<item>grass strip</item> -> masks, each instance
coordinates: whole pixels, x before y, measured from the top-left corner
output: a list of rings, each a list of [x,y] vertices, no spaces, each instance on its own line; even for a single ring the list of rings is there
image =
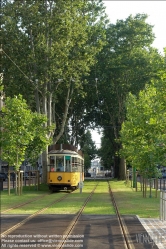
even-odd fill
[[[124,181],[110,181],[110,185],[112,190],[119,209],[120,214],[129,215],[129,214],[134,215],[139,215],[139,217],[144,218],[159,218],[159,210],[160,206],[159,205],[160,201],[159,192],[157,198],[155,198],[155,191],[153,188],[152,193],[152,198],[149,198],[149,187],[147,190],[147,198],[143,198],[143,194],[141,191],[137,191],[137,192],[132,188],[126,185]]]
[[[79,189],[69,194],[67,198],[60,202],[56,203],[45,211],[44,213],[49,214],[75,214],[78,210],[83,204],[86,199],[95,186],[97,182],[100,182],[95,192],[92,196],[90,201],[84,210],[84,214],[107,214],[115,214],[114,210],[111,204],[111,200],[110,196],[108,192],[108,185],[107,180],[94,180],[90,179],[84,181],[84,186],[81,194]],[[121,214],[125,214],[138,215],[143,218],[159,218],[159,205],[160,201],[159,192],[158,190],[158,196],[159,197],[155,198],[155,189],[152,190],[152,198],[149,198],[149,188],[147,191],[147,198],[143,198],[143,194],[140,190],[140,186],[138,183],[138,190],[137,192],[131,187],[130,182],[127,186],[124,181],[111,180],[110,183],[113,193]],[[28,186],[24,188],[23,195],[19,196],[15,195],[14,190],[9,197],[7,191],[1,191],[1,211],[5,210],[22,203],[39,197],[44,194],[49,193],[48,186],[43,184],[40,187],[40,191],[35,190],[34,186],[30,191]],[[53,201],[53,199],[60,198],[66,192],[61,192],[46,196],[38,200],[16,209],[11,210],[6,213],[10,214],[29,214],[33,213],[42,208]]]
[[[101,181],[97,187],[94,194],[93,194],[91,199],[88,203],[83,212],[83,214],[89,214],[100,215],[115,214],[115,212],[112,204],[111,203],[111,199],[109,194],[108,183],[105,181]]]

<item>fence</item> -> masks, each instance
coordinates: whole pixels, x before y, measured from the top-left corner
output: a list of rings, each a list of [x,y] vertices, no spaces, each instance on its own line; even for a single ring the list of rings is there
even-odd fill
[[[151,188],[157,189],[156,188],[159,190],[165,190],[166,192],[166,178],[162,178],[160,179],[153,178],[149,179],[145,178],[146,179],[146,183],[148,187],[151,185]],[[129,178],[131,181],[131,186],[132,188],[132,183],[134,179],[133,178],[133,174],[131,174],[130,175],[129,170],[126,175],[126,182],[129,182]],[[138,176],[136,178],[136,183],[138,182],[142,182],[143,178],[144,177]]]
[[[166,190],[166,179],[165,179],[161,178],[163,179],[158,179],[157,182],[158,180],[158,185],[157,189],[162,190]],[[148,179],[147,182],[148,187],[150,184],[150,180],[151,182],[151,184],[152,188],[156,188],[156,180],[155,178],[150,178],[152,179]]]
[[[162,191],[161,189],[160,194],[160,220],[165,221],[166,221],[166,191]]]
[[[21,177],[20,180],[20,184],[23,186],[29,186],[33,185],[35,186],[41,183],[42,179],[41,180],[41,176],[40,176],[38,171],[31,171],[24,173],[21,180]],[[9,188],[11,189],[15,189],[18,184],[18,176],[15,174],[16,173],[12,171],[8,172],[10,173],[10,182],[8,177],[7,178],[7,179],[1,183],[0,181],[0,190],[8,190]],[[16,178],[17,176],[17,180]],[[9,184],[10,183],[10,186]]]
[[[166,179],[159,179],[158,182],[158,188],[161,190],[166,190]]]

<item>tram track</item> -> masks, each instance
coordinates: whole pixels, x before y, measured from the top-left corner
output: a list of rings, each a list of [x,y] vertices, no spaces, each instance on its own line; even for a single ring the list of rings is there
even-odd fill
[[[125,224],[125,222],[124,222],[122,217],[121,216],[116,202],[112,191],[111,188],[109,181],[108,182],[109,191],[111,198],[112,202],[117,216],[119,224],[124,240],[125,244],[125,248],[128,249],[135,249],[135,248],[131,240],[127,227]]]
[[[3,214],[14,209],[16,209],[20,207],[24,206],[28,204],[36,201],[41,199],[42,198],[51,194],[52,193],[48,193],[48,194],[41,195],[40,197],[31,199],[31,200],[21,203],[10,208],[6,209],[2,211],[1,210],[1,214]]]
[[[10,233],[24,225],[26,222],[32,219],[46,210],[51,206],[54,204],[59,202],[65,199],[70,193],[68,193],[62,197],[55,200],[47,205],[43,208],[37,211],[31,215],[30,215],[26,218],[20,222],[8,229],[2,233],[0,234],[1,238],[5,237],[6,236]]]
[[[63,234],[63,237],[66,237],[57,245],[56,249],[60,249],[63,248],[65,243],[69,237],[70,234],[71,236],[71,233],[76,225],[83,211],[90,199],[94,193],[99,183],[97,183],[94,188],[91,192],[89,196],[88,196],[80,209],[77,214],[70,223],[69,225]]]
[[[46,210],[54,204],[59,202],[65,199],[71,193],[67,193],[66,195],[60,198],[59,198],[52,202],[48,204],[48,205],[32,214],[33,215],[30,215],[26,218],[24,219],[20,222],[8,229],[0,234],[1,238],[5,237],[9,234],[22,226],[27,222],[32,219],[36,217],[40,214]],[[76,223],[83,211],[83,210],[89,201],[95,190],[98,184],[96,184],[96,185],[90,194],[85,201],[82,207],[81,208],[78,212],[78,213],[74,218],[68,227],[65,231],[65,235],[66,234],[72,233],[71,232]],[[19,205],[16,206],[19,207],[30,203],[34,201],[29,201],[31,202],[26,202]],[[65,243],[64,241],[63,245]],[[62,248],[62,247],[63,246],[59,247]],[[41,196],[40,198],[42,198]],[[8,210],[10,210],[9,208]],[[6,209],[5,211],[7,211]]]
[[[72,220],[65,230],[63,234],[64,237],[66,237],[62,240],[61,241],[56,248],[57,249],[63,248],[66,241],[76,225],[78,220],[87,204],[90,200],[96,189],[99,183],[97,183],[84,202],[82,206],[77,213],[73,218]],[[7,237],[7,235],[8,235],[14,231],[20,228],[21,227],[30,220],[36,217],[40,214],[46,210],[51,206],[54,204],[63,200],[70,194],[68,192],[66,195],[50,203],[45,207],[41,209],[24,219],[22,221],[11,227],[2,233],[0,235],[2,239]]]
[[[124,239],[124,245],[125,249],[135,249],[135,248],[132,242],[127,228],[119,212],[118,207],[115,200],[113,193],[111,189],[109,181],[108,180],[109,195],[110,193],[112,203],[114,207],[117,217],[122,236]],[[85,201],[83,205],[78,212],[78,213],[70,223],[69,225],[63,234],[64,239],[57,245],[56,249],[62,249],[67,240],[69,239],[71,234],[77,223],[84,209],[88,203],[90,199],[94,193],[98,185],[99,184],[97,184],[92,191]]]

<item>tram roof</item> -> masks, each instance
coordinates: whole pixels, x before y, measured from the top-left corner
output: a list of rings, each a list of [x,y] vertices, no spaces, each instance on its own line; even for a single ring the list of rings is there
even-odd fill
[[[80,156],[77,152],[68,150],[62,150],[64,149],[60,150],[53,150],[49,151],[48,155],[49,154],[61,154],[66,155],[64,154],[73,155],[79,155]]]

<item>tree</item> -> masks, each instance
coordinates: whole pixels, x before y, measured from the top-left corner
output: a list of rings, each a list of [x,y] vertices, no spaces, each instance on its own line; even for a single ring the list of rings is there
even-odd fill
[[[98,79],[97,86],[98,94],[94,92],[98,106],[96,109],[97,122],[99,126],[103,128],[105,134],[107,134],[110,139],[114,140],[114,158],[116,158],[115,164],[115,176],[121,179],[125,179],[125,162],[123,158],[117,158],[119,150],[121,149],[121,144],[118,139],[121,126],[125,119],[126,113],[125,103],[128,93],[138,94],[140,90],[154,78],[155,79],[160,78],[159,71],[163,66],[163,58],[158,54],[157,50],[151,47],[154,37],[152,30],[152,26],[146,23],[147,14],[138,14],[135,16],[130,16],[125,20],[118,20],[115,25],[111,24],[106,28],[107,43],[99,54],[98,57],[98,62],[94,71],[92,72],[91,77],[95,78],[95,70]]]
[[[113,138],[110,142],[109,136],[108,138],[107,136],[103,134],[102,138],[101,139],[101,148],[98,149],[98,156],[100,157],[102,162],[103,162],[104,169],[108,169],[110,170],[112,165],[113,167],[114,165],[114,151],[112,141],[113,143]]]
[[[121,140],[123,147],[121,151],[121,155],[125,156],[128,161],[135,167],[141,171],[144,176],[148,177],[157,176],[157,165],[162,165],[166,163],[166,153],[165,155],[166,147],[166,137],[165,133],[166,125],[166,112],[165,108],[166,104],[165,94],[166,88],[166,79],[164,75],[162,80],[157,80],[153,81],[151,85],[146,85],[145,89],[140,92],[138,98],[130,93],[126,104],[127,112],[127,120],[123,123],[121,131]]]
[[[102,31],[104,25],[103,16],[103,7],[101,1],[47,1],[34,1],[32,0],[19,2],[15,1],[9,3],[3,0],[2,16],[3,30],[3,47],[4,49],[3,60],[5,91],[8,97],[21,91],[23,96],[28,94],[28,103],[39,112],[45,113],[48,112],[49,122],[55,119],[55,113],[51,117],[51,107],[55,107],[59,101],[57,101],[61,95],[60,104],[65,108],[62,123],[66,118],[66,114],[74,90],[78,90],[81,83],[80,81],[83,75],[86,75],[95,61],[94,57],[102,48],[104,40],[104,34]],[[13,73],[17,64],[28,77],[29,85],[20,85],[20,78],[25,77],[23,73],[18,70],[16,75]],[[7,57],[12,54],[12,58]],[[16,65],[10,59],[13,59]]]
[[[1,158],[9,163],[10,166],[14,166],[15,170],[18,171],[20,166],[25,159],[27,149],[32,154],[33,148],[41,148],[34,152],[38,153],[42,151],[41,150],[45,148],[46,144],[49,144],[50,142],[47,136],[48,129],[44,128],[43,126],[47,119],[45,115],[38,114],[36,113],[32,113],[27,104],[25,100],[20,95],[13,98],[7,97],[5,101],[5,105],[2,108],[1,113],[1,117],[0,146],[2,150]],[[37,146],[30,147],[33,142]]]
[[[44,125],[47,120],[46,116],[42,114],[37,113],[33,113],[33,117],[30,128],[33,135],[33,140],[30,140],[25,152],[26,152],[25,155],[28,161],[30,162],[32,166],[36,166],[36,163],[38,159],[41,154],[45,149],[46,145],[48,145],[51,143],[52,139],[48,137],[49,132],[54,129],[54,126],[50,126],[44,127]]]
[[[84,135],[82,138],[82,139],[80,143],[84,156],[84,163],[85,171],[89,169],[87,168],[90,168],[91,164],[91,160],[92,160],[96,157],[97,151],[95,144],[92,139],[90,131],[88,130]]]

